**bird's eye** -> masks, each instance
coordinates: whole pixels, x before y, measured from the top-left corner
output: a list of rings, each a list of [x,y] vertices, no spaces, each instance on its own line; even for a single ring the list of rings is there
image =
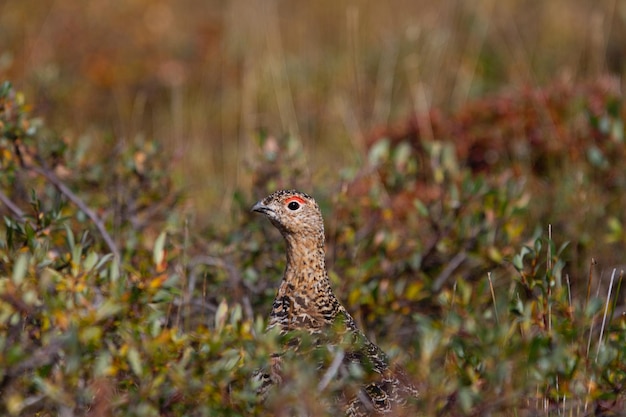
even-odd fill
[[[290,210],[294,211],[300,208],[300,204],[299,203],[295,201],[291,201],[287,206]]]

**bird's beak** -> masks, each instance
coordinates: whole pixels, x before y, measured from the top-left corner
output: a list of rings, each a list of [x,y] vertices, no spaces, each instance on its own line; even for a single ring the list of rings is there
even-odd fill
[[[252,212],[257,212],[265,214],[272,211],[269,207],[263,204],[262,200],[260,201],[258,201],[251,209]]]

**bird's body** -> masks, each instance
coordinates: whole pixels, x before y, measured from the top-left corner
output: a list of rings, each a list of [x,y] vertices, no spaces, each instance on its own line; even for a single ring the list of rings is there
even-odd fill
[[[304,330],[312,334],[322,334],[328,332],[331,328],[341,336],[347,336],[352,343],[346,350],[344,358],[345,363],[356,362],[370,370],[374,377],[346,407],[346,414],[351,416],[372,415],[393,411],[397,405],[405,402],[407,397],[417,395],[416,390],[406,381],[401,372],[391,370],[386,354],[359,330],[353,318],[338,300],[331,287],[325,264],[325,242],[323,221],[320,209],[314,199],[308,195],[294,190],[282,190],[273,193],[256,204],[251,210],[265,214],[272,223],[282,234],[287,244],[287,260],[284,274],[272,307],[268,328],[278,328],[282,334],[294,330]],[[277,378],[267,378],[275,383]]]

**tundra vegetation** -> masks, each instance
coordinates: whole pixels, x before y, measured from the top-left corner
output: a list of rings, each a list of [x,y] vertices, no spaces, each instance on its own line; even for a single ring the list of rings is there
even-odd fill
[[[328,379],[318,364],[331,364],[337,352],[316,349],[304,356],[289,350],[283,353],[282,383],[261,403],[252,374],[267,365],[288,337],[264,330],[284,264],[284,246],[275,229],[249,212],[253,202],[279,188],[298,188],[316,197],[326,218],[327,264],[334,291],[361,327],[407,374],[422,393],[413,406],[424,415],[570,416],[619,414],[624,409],[626,374],[626,312],[622,287],[626,238],[626,132],[623,87],[624,9],[618,1],[610,7],[576,0],[527,5],[482,1],[470,10],[450,0],[434,5],[391,2],[397,7],[323,2],[300,8],[270,1],[268,8],[233,1],[221,12],[163,2],[147,7],[142,1],[126,1],[123,15],[109,2],[57,2],[47,6],[29,0],[0,7],[0,73],[12,79],[0,83],[0,414],[20,416],[145,416],[280,415],[288,410],[322,415],[334,394],[365,377],[361,371]],[[74,48],[59,47],[74,39]]]

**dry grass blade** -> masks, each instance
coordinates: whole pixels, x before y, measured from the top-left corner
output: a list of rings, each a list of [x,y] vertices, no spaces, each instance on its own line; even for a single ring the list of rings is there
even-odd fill
[[[596,262],[595,258],[591,258],[589,269],[586,295],[585,302],[584,306],[587,307],[590,298],[592,282],[593,280],[593,274],[594,266],[597,265],[597,260]]]
[[[491,274],[491,272],[488,272],[488,278],[491,295],[493,303],[494,313],[495,313],[496,323],[499,324],[498,310],[497,307],[496,298],[494,289]]]
[[[595,359],[596,363],[603,343],[603,339],[607,318],[609,307],[612,303],[611,302],[611,297],[615,275],[617,270],[614,268],[610,279],[607,297],[606,299],[602,323],[598,340],[598,345]]]

